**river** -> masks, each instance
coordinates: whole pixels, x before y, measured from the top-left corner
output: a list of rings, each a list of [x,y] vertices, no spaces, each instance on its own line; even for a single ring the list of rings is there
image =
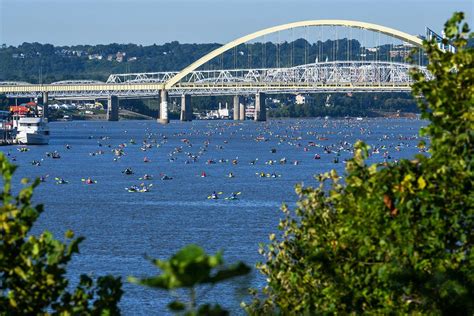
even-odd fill
[[[283,202],[293,206],[296,199],[294,184],[317,185],[314,175],[334,168],[342,174],[344,167],[344,160],[351,156],[352,145],[359,138],[373,147],[369,163],[394,160],[418,154],[418,129],[426,123],[415,119],[390,119],[378,118],[361,120],[271,120],[267,122],[195,121],[188,123],[173,121],[167,125],[160,125],[153,121],[126,121],[114,122],[80,121],[50,123],[51,137],[49,146],[29,146],[28,152],[18,152],[16,146],[0,148],[19,164],[15,179],[16,184],[23,177],[45,177],[46,181],[37,188],[34,195],[35,202],[44,204],[45,211],[35,225],[33,233],[48,229],[59,239],[68,228],[87,239],[80,245],[80,254],[75,256],[67,271],[74,285],[80,273],[89,273],[96,276],[109,273],[123,277],[125,293],[120,304],[124,315],[161,315],[166,313],[166,305],[170,300],[169,294],[126,283],[127,276],[151,276],[158,271],[144,256],[166,259],[186,244],[197,243],[211,253],[223,249],[226,262],[241,260],[252,266],[263,258],[258,253],[258,244],[267,241],[269,233],[276,232],[281,214],[280,207]],[[242,314],[238,304],[247,298],[245,288],[262,286],[264,278],[254,269],[253,274],[237,282],[226,283],[213,289],[204,297],[205,301],[218,302],[238,314]],[[152,184],[149,193],[129,193],[125,188],[142,183]],[[238,200],[224,200],[233,192],[240,192]],[[55,177],[63,177],[69,184],[56,185]],[[55,151],[61,155],[60,159],[53,159],[45,153]],[[153,180],[143,181],[138,179],[145,174],[153,175]],[[221,194],[218,200],[207,199],[214,191]],[[98,182],[89,186],[80,180],[89,178]],[[122,148],[123,156],[115,156],[114,149]],[[134,170],[132,176],[122,173],[127,168]],[[259,177],[262,172],[276,177]],[[165,174],[173,180],[160,180]],[[41,161],[39,166],[32,164],[34,160]],[[227,177],[230,172],[234,174],[233,178]],[[321,159],[313,159],[317,153]]]

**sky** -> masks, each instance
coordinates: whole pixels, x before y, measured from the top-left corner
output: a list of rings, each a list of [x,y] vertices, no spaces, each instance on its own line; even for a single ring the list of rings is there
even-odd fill
[[[397,29],[414,35],[424,34],[426,26],[440,33],[444,23],[454,11],[464,11],[470,25],[474,28],[474,0],[298,0],[127,0],[0,0],[0,44],[17,45],[26,42],[50,43],[56,45],[131,43],[147,45],[178,41],[182,43],[224,43],[257,30],[281,24],[303,20],[330,19],[340,19],[355,20],[379,24]]]

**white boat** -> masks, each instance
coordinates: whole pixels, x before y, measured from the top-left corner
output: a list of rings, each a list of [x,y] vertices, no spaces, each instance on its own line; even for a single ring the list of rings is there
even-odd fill
[[[16,138],[17,142],[21,144],[36,145],[48,144],[50,136],[49,129],[47,123],[47,119],[40,117],[20,117],[16,123],[17,130],[17,134]]]
[[[251,105],[250,105],[246,107],[245,112],[245,117],[250,119],[254,119],[255,115],[255,106]]]

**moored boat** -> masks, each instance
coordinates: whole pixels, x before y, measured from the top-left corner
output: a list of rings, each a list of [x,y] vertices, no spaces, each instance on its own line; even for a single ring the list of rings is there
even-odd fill
[[[47,123],[47,119],[40,117],[20,117],[16,123],[17,131],[16,139],[19,144],[37,145],[41,145],[48,144],[50,136],[48,127]]]

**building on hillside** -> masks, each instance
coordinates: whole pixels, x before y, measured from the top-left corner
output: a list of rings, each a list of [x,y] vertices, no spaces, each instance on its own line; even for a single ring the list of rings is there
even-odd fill
[[[124,52],[117,52],[116,55],[116,61],[119,62],[123,62],[126,55],[126,53]]]
[[[91,60],[102,60],[103,58],[103,56],[99,54],[90,54],[92,55],[88,55],[88,59]]]
[[[394,45],[389,52],[390,56],[390,58],[394,58],[399,57],[405,58],[409,56],[410,55],[412,51],[413,45],[405,43],[401,45]]]

